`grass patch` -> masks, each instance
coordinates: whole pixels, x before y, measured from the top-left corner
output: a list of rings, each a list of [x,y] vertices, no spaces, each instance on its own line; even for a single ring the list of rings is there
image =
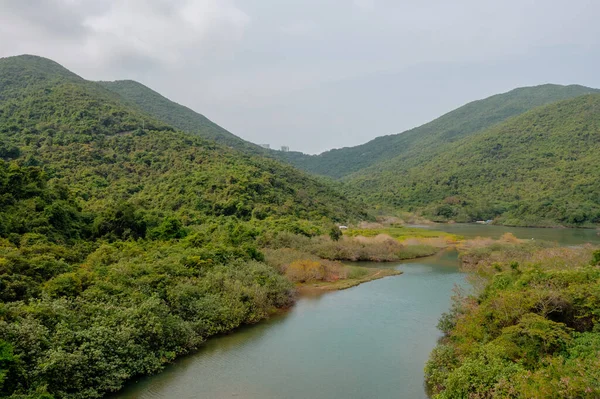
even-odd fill
[[[264,250],[266,263],[277,270],[295,284],[300,293],[306,294],[345,289],[370,281],[389,276],[401,274],[401,272],[393,269],[385,268],[381,269],[350,265],[346,265],[339,262],[322,259],[315,255],[305,252],[288,248]]]
[[[398,255],[402,260],[414,259],[433,255],[437,253],[440,249],[434,246],[425,244],[419,244],[413,245],[405,246],[402,250]]]
[[[365,237],[375,237],[382,234],[387,235],[402,242],[408,239],[440,238],[445,239],[448,243],[454,243],[463,238],[457,235],[441,231],[426,229],[415,227],[385,227],[387,228],[365,229],[350,229],[345,232],[345,235],[352,237],[356,237],[360,236]]]
[[[297,284],[298,291],[302,294],[312,295],[330,291],[341,290],[350,288],[366,282],[372,281],[386,277],[403,274],[401,271],[393,269],[387,269],[369,268],[357,266],[345,266],[348,270],[348,278],[331,282],[319,281],[310,282],[301,284]]]
[[[397,239],[400,235],[396,232],[395,237],[382,233],[391,229],[365,229],[353,230],[336,241],[327,236],[306,237],[284,232],[279,233],[271,237],[266,237],[259,243],[266,254],[271,254],[275,251],[286,249],[286,251],[278,252],[275,258],[271,257],[275,267],[284,273],[286,265],[295,260],[305,260],[356,261],[391,262],[433,255],[440,250],[456,243],[457,236],[446,233],[410,228],[410,231],[417,230],[422,237],[417,237],[418,234],[405,234],[403,240]],[[353,235],[356,231],[365,233],[365,235]]]
[[[348,275],[347,273],[348,279],[359,279],[364,278],[364,277],[369,275],[369,269],[365,267],[355,266],[345,266],[347,267]]]

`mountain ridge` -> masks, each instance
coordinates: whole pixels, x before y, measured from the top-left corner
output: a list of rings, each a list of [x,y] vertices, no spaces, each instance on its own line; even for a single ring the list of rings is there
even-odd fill
[[[435,145],[437,141],[448,142],[484,129],[536,107],[591,92],[600,92],[600,90],[578,85],[567,85],[546,84],[519,88],[482,99],[470,102],[425,124],[400,133],[381,136],[361,145],[330,150],[318,155],[308,155],[297,152],[283,153],[274,155],[279,159],[284,160],[301,169],[317,174],[340,179],[373,165],[404,154],[416,144],[423,146],[419,141],[426,140],[426,145]]]
[[[133,80],[118,80],[116,81],[99,81],[98,84],[115,93],[146,112],[180,130],[213,140],[239,150],[259,155],[265,155],[265,151],[259,146],[244,140],[218,125],[205,116],[183,105],[169,99],[145,85]]]
[[[25,55],[0,59],[0,95],[4,100],[0,105],[0,154],[19,154],[15,160],[40,164],[52,171],[53,176],[71,179],[70,183],[77,187],[80,180],[86,188],[93,187],[91,176],[84,178],[66,166],[86,161],[86,166],[92,166],[95,174],[105,174],[110,168],[118,179],[134,181],[134,177],[124,174],[122,165],[116,162],[140,164],[134,157],[143,155],[126,153],[125,149],[138,147],[146,159],[144,175],[155,173],[163,177],[170,173],[153,164],[154,160],[172,163],[179,157],[176,163],[189,170],[187,178],[193,175],[193,164],[172,150],[186,142],[190,151],[180,151],[190,157],[203,160],[196,167],[213,169],[212,176],[203,178],[216,183],[215,189],[225,196],[220,199],[216,193],[202,195],[211,207],[210,211],[216,215],[221,213],[249,217],[253,207],[264,217],[274,214],[282,215],[286,213],[308,219],[311,212],[325,212],[336,219],[344,220],[346,215],[365,215],[358,207],[346,201],[340,193],[319,179],[272,159],[228,148],[209,139],[178,132],[171,126],[99,84],[81,78],[53,61],[41,57]],[[136,197],[119,188],[114,187],[113,198],[120,194],[125,200]],[[102,177],[103,185],[118,184],[109,177]],[[275,203],[264,194],[269,193],[278,195]],[[89,159],[89,149],[96,152],[97,159]],[[228,179],[232,179],[232,189],[223,184]],[[203,213],[193,209],[191,201],[186,205],[197,214]],[[152,187],[153,182],[149,180],[144,183],[144,187]],[[165,134],[172,138],[173,143],[167,143]],[[247,176],[240,178],[241,170],[246,170]],[[186,192],[194,189],[187,182]],[[95,188],[93,196],[102,192]],[[80,148],[81,155],[75,152],[74,148]],[[179,179],[184,177],[176,177],[171,174],[169,178]],[[256,193],[251,193],[251,187],[255,187]],[[234,188],[241,189],[236,196]],[[117,147],[113,150],[106,144]]]
[[[532,226],[547,225],[591,226],[600,223],[600,204],[598,200],[600,188],[593,179],[600,171],[600,163],[595,155],[600,149],[600,94],[589,94],[541,106],[497,124],[473,136],[468,136],[446,145],[443,152],[434,157],[428,156],[410,159],[395,158],[370,167],[348,177],[349,187],[373,203],[385,203],[392,206],[414,211],[423,210],[426,216],[442,221],[448,220],[467,221],[494,219],[503,224]]]

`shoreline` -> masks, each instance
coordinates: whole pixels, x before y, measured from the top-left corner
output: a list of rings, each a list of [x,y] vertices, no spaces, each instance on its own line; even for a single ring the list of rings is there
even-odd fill
[[[600,234],[600,226],[576,226],[554,225],[551,226],[547,225],[516,225],[496,223],[483,224],[479,224],[475,222],[433,222],[425,224],[407,224],[407,226],[419,228],[430,229],[438,225],[462,225],[485,226],[492,226],[503,227],[520,228],[543,229],[562,229],[585,230],[598,230]]]
[[[305,283],[300,283],[296,284],[296,289],[300,297],[301,296],[311,296],[328,292],[345,290],[357,286],[361,284],[391,276],[397,276],[403,274],[403,272],[395,269],[377,268],[363,268],[368,270],[368,274],[359,278],[343,279],[330,282],[316,281]]]

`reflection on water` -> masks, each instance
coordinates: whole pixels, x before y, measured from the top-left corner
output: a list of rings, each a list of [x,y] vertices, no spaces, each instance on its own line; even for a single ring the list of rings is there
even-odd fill
[[[348,398],[426,398],[423,382],[423,367],[440,334],[436,327],[438,318],[449,306],[453,286],[464,282],[464,275],[459,273],[456,251],[444,251],[437,256],[387,265],[402,270],[404,274],[378,280],[349,289],[313,298],[302,298],[291,311],[259,324],[241,329],[232,334],[211,339],[196,353],[178,360],[161,373],[130,384],[116,399],[193,398],[291,399]],[[519,229],[474,225],[441,225],[434,227],[469,237],[480,235],[498,237],[509,230],[519,237],[557,241],[569,245],[600,241],[594,230]]]

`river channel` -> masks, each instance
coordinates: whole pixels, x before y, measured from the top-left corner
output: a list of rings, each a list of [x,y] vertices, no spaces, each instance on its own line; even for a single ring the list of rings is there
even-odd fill
[[[253,326],[242,328],[231,334],[210,339],[194,354],[179,359],[159,374],[133,381],[113,399],[198,398],[216,399],[227,398],[252,399],[308,399],[427,398],[424,386],[423,367],[440,334],[435,326],[441,314],[449,308],[453,286],[465,284],[465,276],[459,272],[456,251],[446,251],[432,257],[386,265],[401,270],[403,274],[367,283],[350,289],[308,298],[301,298],[290,311]],[[576,245],[588,242],[600,244],[600,236],[593,230],[515,228],[475,225],[438,225],[434,228],[470,237],[485,236],[497,238],[506,232],[511,232],[520,238],[556,241],[564,245]]]

